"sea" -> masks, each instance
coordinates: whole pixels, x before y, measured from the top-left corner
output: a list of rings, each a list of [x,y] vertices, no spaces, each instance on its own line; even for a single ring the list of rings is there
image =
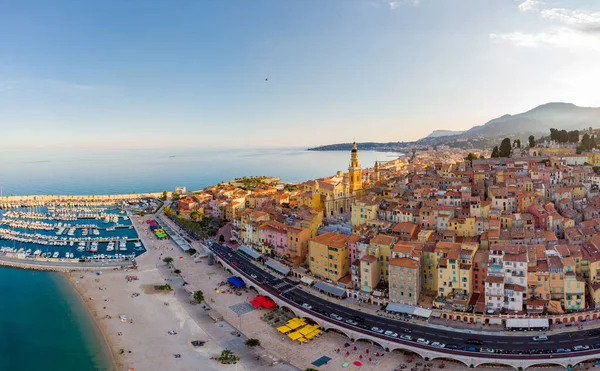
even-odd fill
[[[350,158],[350,151],[308,151],[301,148],[251,149],[198,149],[117,150],[47,149],[30,149],[26,150],[4,149],[0,155],[0,191],[4,196],[13,195],[61,194],[78,195],[118,194],[171,191],[177,186],[184,186],[189,190],[196,190],[238,177],[263,175],[280,177],[284,181],[293,183],[332,175],[339,171],[347,171]],[[112,370],[109,350],[99,330],[81,299],[62,275],[56,273],[0,268],[0,286],[3,297],[0,309],[0,371],[41,370],[53,371]],[[360,151],[359,156],[363,168],[372,167],[375,161],[388,161],[398,158],[399,153]]]

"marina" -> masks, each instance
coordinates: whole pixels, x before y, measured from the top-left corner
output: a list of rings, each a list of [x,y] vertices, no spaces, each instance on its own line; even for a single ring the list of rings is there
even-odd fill
[[[80,262],[104,260],[132,260],[146,250],[132,225],[126,210],[132,204],[123,202],[119,204],[106,205],[65,202],[55,202],[47,204],[38,201],[37,203],[2,205],[6,207],[0,210],[0,254],[7,257],[43,261],[69,261]]]

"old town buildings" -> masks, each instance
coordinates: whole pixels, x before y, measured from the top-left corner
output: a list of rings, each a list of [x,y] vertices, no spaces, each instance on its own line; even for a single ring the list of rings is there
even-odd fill
[[[185,215],[195,211],[230,221],[234,229],[232,244],[244,245],[293,267],[303,267],[303,274],[344,288],[351,296],[368,301],[418,306],[428,305],[449,310],[485,313],[560,313],[600,307],[600,176],[596,175],[592,166],[600,163],[600,152],[576,155],[573,150],[549,147],[521,151],[513,158],[500,158],[464,160],[469,151],[448,148],[418,152],[410,161],[405,157],[367,169],[360,168],[358,147],[354,144],[351,151],[348,172],[304,182],[291,187],[268,183],[258,185],[252,189],[244,189],[229,183],[209,188],[179,201],[179,213]]]

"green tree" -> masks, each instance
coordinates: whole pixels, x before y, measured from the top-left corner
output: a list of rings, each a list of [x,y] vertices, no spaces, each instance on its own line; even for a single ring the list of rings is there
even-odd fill
[[[535,142],[535,137],[532,135],[530,135],[528,139],[529,141],[529,147],[531,148],[535,147],[536,143]]]
[[[232,351],[228,350],[223,350],[218,358],[219,361],[223,364],[234,364],[238,362],[240,358],[233,353]]]
[[[199,303],[201,303],[205,301],[204,295],[202,291],[199,290],[195,292],[193,296],[195,300]]]
[[[479,158],[480,159],[485,159],[485,156],[484,155],[480,155]]]
[[[245,343],[245,344],[247,347],[251,347],[260,346],[261,344],[260,340],[258,339],[253,338],[249,338]]]
[[[190,215],[191,219],[195,221],[201,220],[203,216],[203,214],[199,211],[193,211]]]
[[[167,264],[168,265],[169,265],[173,262],[173,258],[171,257],[165,257],[163,260],[163,262]]]
[[[180,269],[176,269],[172,272],[176,274],[181,274],[181,270]]]
[[[568,131],[568,142],[571,143],[579,143],[579,132],[578,130]]]
[[[162,199],[164,200],[168,199],[167,198],[168,193],[165,189],[162,194]]]
[[[473,153],[469,153],[464,159],[468,161],[473,161],[471,160],[477,159],[477,155],[476,155]]]
[[[551,128],[550,131],[550,139],[554,141],[558,141],[559,139],[559,131],[557,129]]]
[[[590,144],[590,137],[587,133],[583,135],[581,143],[581,146],[583,150],[587,150],[591,149]]]
[[[499,153],[500,157],[509,157],[511,153],[512,148],[511,146],[511,142],[509,138],[504,138],[501,143],[499,149],[500,152]]]
[[[567,131],[565,130],[560,130],[558,134],[558,142],[561,143],[567,143],[569,140],[569,135]]]
[[[191,248],[187,250],[187,252],[189,255],[193,255],[197,253],[197,250],[193,248]]]
[[[595,137],[593,134],[590,138],[590,149],[596,149],[596,142]]]
[[[521,148],[521,146],[520,139],[515,139],[514,144],[513,142],[513,147],[520,148]]]
[[[169,207],[166,207],[163,209],[166,216],[172,217],[176,215],[176,214],[175,210],[174,210]]]
[[[500,154],[498,146],[495,146],[492,151],[491,156],[491,158],[496,158],[500,157]]]
[[[173,192],[172,195],[172,199],[175,200],[179,200],[180,196],[181,195],[177,192]]]
[[[219,237],[219,243],[221,243],[221,244],[225,242],[225,239],[222,233]]]

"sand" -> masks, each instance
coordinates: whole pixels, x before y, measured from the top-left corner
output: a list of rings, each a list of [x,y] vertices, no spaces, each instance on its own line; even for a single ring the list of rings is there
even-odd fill
[[[215,341],[211,341],[209,336],[193,319],[173,292],[156,292],[153,287],[164,284],[165,280],[156,265],[166,269],[165,264],[159,259],[161,251],[152,248],[138,260],[139,268],[135,271],[106,271],[99,274],[95,272],[73,272],[67,276],[88,307],[105,337],[113,355],[118,370],[127,370],[132,367],[138,370],[235,370],[236,365],[223,365],[209,358],[219,355],[223,348]],[[202,347],[194,348],[191,344],[191,340],[210,340]],[[127,275],[137,276],[138,280],[127,282]],[[126,315],[127,322],[121,322],[120,314]],[[172,245],[166,241],[165,246],[170,249]],[[177,335],[168,335],[171,330],[175,331]],[[175,358],[173,354],[181,354],[181,358]],[[243,366],[238,364],[237,369],[244,370]]]

